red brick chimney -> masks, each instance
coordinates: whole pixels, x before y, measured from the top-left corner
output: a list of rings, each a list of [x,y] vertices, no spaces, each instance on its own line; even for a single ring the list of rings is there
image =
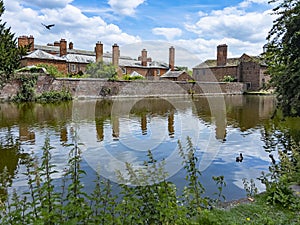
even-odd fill
[[[223,45],[218,45],[217,48],[217,66],[225,66],[227,62],[227,45],[225,44],[221,44]]]
[[[73,42],[70,42],[69,45],[69,49],[71,49],[72,51],[73,47]]]
[[[34,39],[33,35],[30,35],[28,39],[28,45],[30,45],[30,47],[29,51],[32,51],[30,52],[34,51]]]
[[[147,66],[147,53],[146,49],[143,49],[141,53],[141,65],[143,66]]]
[[[24,47],[30,45],[29,51],[31,52],[34,51],[34,38],[31,34],[28,38],[28,36],[19,36],[18,39],[18,47]]]
[[[174,71],[175,63],[175,49],[172,45],[169,49],[169,67],[171,71]]]
[[[97,42],[96,45],[95,49],[96,55],[96,62],[104,61],[103,60],[103,44],[101,42]]]
[[[119,46],[115,43],[112,47],[112,64],[117,67],[119,66]]]
[[[67,41],[65,39],[61,39],[60,42],[60,56],[63,56],[67,54]]]

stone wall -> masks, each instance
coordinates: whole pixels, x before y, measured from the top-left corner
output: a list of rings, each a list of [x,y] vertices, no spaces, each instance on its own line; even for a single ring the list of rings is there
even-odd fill
[[[241,94],[246,90],[244,83],[206,82],[166,81],[162,80],[154,81],[147,80],[127,81],[110,81],[99,79],[86,79],[64,78],[58,78],[56,79],[51,76],[43,75],[44,76],[39,76],[36,87],[36,93],[39,94],[45,91],[58,90],[69,90],[75,98],[91,98],[114,97],[139,97],[143,96],[147,97],[154,96],[179,96],[192,94],[195,95],[230,94]],[[13,82],[6,84],[0,92],[0,98],[3,100],[8,100],[14,96],[17,92],[20,84],[14,80]]]

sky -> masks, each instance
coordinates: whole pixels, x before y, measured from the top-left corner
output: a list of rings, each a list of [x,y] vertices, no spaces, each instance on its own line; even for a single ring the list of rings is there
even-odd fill
[[[33,35],[35,39],[35,44],[45,45],[64,38],[68,42],[72,41],[75,49],[93,50],[97,41],[103,42],[105,52],[110,52],[114,43],[120,45],[120,54],[137,58],[141,54],[141,50],[145,48],[152,60],[168,62],[169,47],[175,46],[175,65],[180,66],[187,66],[191,68],[208,59],[216,59],[216,47],[220,44],[228,44],[228,57],[238,57],[245,53],[251,55],[259,55],[262,51],[262,47],[266,42],[266,38],[275,18],[271,13],[274,6],[269,4],[267,0],[163,0],[45,0],[3,0],[5,9],[2,19],[16,36]],[[51,30],[47,30],[42,24],[56,24]]]

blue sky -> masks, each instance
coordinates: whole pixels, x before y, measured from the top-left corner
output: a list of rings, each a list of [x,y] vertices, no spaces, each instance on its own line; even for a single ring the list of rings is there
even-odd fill
[[[265,39],[274,19],[274,15],[269,14],[274,6],[267,4],[268,0],[235,0],[231,1],[225,0],[188,0],[95,0],[4,0],[5,12],[2,18],[16,35],[34,35],[36,44],[43,44],[52,43],[63,38],[74,43],[74,48],[89,50],[93,50],[96,42],[101,41],[104,45],[104,51],[111,51],[111,46],[116,42],[120,47],[121,55],[126,55],[137,58],[143,48],[147,49],[149,57],[155,60],[168,62],[168,49],[171,45],[175,46],[176,52],[175,64],[192,67],[202,61],[216,57],[216,45],[227,43],[229,57],[235,57],[244,54],[257,55],[262,52],[262,46],[266,43]],[[56,24],[50,31],[44,28],[41,23],[50,24]]]

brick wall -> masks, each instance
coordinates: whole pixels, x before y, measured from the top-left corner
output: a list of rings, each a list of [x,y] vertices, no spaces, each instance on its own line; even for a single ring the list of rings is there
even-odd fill
[[[45,91],[68,89],[75,98],[100,98],[110,96],[127,97],[146,96],[144,97],[153,96],[179,96],[191,94],[197,95],[227,94],[242,94],[245,90],[244,84],[235,82],[237,83],[196,82],[176,81],[178,82],[164,81],[151,81],[147,80],[137,81],[119,81],[111,82],[100,79],[70,79],[65,78],[55,79],[51,76],[44,75],[39,77],[36,88],[36,93],[41,93]],[[6,85],[0,92],[0,99],[7,100],[15,95],[19,89],[19,82],[13,82]]]
[[[64,73],[68,73],[68,70],[67,65],[65,61],[57,61],[41,59],[33,59],[25,58],[27,59],[22,59],[21,64],[22,67],[27,66],[42,64],[46,64],[55,66],[58,70]]]
[[[195,79],[195,80],[203,82],[211,82],[222,81],[222,80],[224,77],[229,75],[237,79],[238,81],[239,74],[239,70],[237,66],[227,66],[225,67],[221,67],[201,68],[194,68],[193,71],[193,76]]]

